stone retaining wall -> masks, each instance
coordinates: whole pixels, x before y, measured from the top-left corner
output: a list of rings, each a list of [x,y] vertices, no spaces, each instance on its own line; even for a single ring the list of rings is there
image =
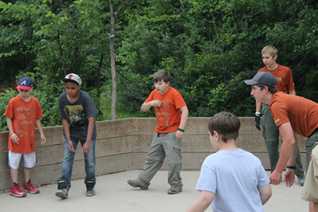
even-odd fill
[[[156,124],[156,118],[132,118],[126,119],[97,122],[96,161],[96,175],[102,175],[130,170],[139,170],[143,169],[144,163],[153,135]],[[64,147],[64,139],[62,126],[42,128],[47,139],[46,144],[40,146],[40,141],[39,134],[36,135],[36,148],[37,162],[36,166],[32,169],[31,176],[32,181],[36,184],[42,184],[55,183],[60,176],[61,172]],[[199,118],[194,118],[190,117],[188,120],[184,137],[182,141],[183,170],[200,170],[201,165],[206,156],[207,156],[215,151],[209,141],[209,137],[207,131],[207,123],[209,118],[205,117]],[[240,135],[237,141],[237,145],[243,149],[251,152],[260,158],[265,168],[269,169],[269,160],[267,154],[266,146],[261,134],[254,126],[254,118],[245,117],[240,119],[241,123]],[[7,146],[8,132],[2,132],[0,135],[0,190],[8,190],[11,185],[10,168],[6,165],[7,155]],[[84,163],[84,158],[78,146],[75,158],[73,169],[72,179],[81,179],[85,178]],[[298,141],[303,163],[305,163],[305,139],[298,135]],[[19,179],[20,185],[24,181],[22,168],[20,168],[19,175]],[[161,169],[169,169],[166,161]]]

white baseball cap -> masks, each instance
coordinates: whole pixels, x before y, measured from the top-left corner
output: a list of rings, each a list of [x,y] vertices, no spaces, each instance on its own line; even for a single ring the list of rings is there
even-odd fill
[[[66,82],[74,82],[78,84],[79,85],[83,84],[82,83],[82,80],[81,79],[77,74],[71,73],[69,74],[67,74],[64,79],[63,81]]]

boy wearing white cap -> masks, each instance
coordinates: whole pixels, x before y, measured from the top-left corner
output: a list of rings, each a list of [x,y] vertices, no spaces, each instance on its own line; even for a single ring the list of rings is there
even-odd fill
[[[96,126],[94,116],[98,113],[94,103],[90,96],[85,92],[80,89],[82,83],[81,78],[76,74],[73,73],[66,75],[64,79],[66,91],[61,94],[59,98],[59,104],[60,118],[62,119],[64,138],[65,138],[64,145],[64,154],[61,178],[58,181],[58,189],[55,196],[65,199],[68,198],[68,192],[71,186],[70,179],[71,181],[72,170],[77,143],[80,142],[82,146],[82,152],[85,158],[85,167],[86,177],[84,182],[86,185],[86,196],[91,196],[95,195],[94,187],[96,182],[95,173],[95,154]]]

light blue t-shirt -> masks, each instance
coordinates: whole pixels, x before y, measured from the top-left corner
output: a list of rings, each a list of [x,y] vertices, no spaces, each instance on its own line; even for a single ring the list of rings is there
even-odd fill
[[[203,191],[209,191],[215,193],[212,205],[213,212],[253,212],[264,211],[262,207],[262,203],[258,189],[258,188],[269,184],[269,180],[263,167],[260,160],[257,157],[250,153],[241,149],[235,150],[221,150],[207,157],[202,165],[199,179],[196,186],[196,190]]]

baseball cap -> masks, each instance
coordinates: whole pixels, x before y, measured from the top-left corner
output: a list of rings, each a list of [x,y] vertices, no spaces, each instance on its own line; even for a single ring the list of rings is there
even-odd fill
[[[254,85],[260,83],[266,85],[266,86],[275,88],[276,86],[277,81],[275,77],[269,72],[258,72],[253,78],[253,79],[243,81],[248,85]]]
[[[74,82],[78,84],[79,85],[81,85],[82,82],[80,77],[76,74],[72,73],[68,74],[67,74],[64,79],[64,82]]]
[[[33,87],[33,83],[31,79],[27,77],[22,77],[22,79],[21,77],[19,81],[18,81],[16,89],[29,90]]]

